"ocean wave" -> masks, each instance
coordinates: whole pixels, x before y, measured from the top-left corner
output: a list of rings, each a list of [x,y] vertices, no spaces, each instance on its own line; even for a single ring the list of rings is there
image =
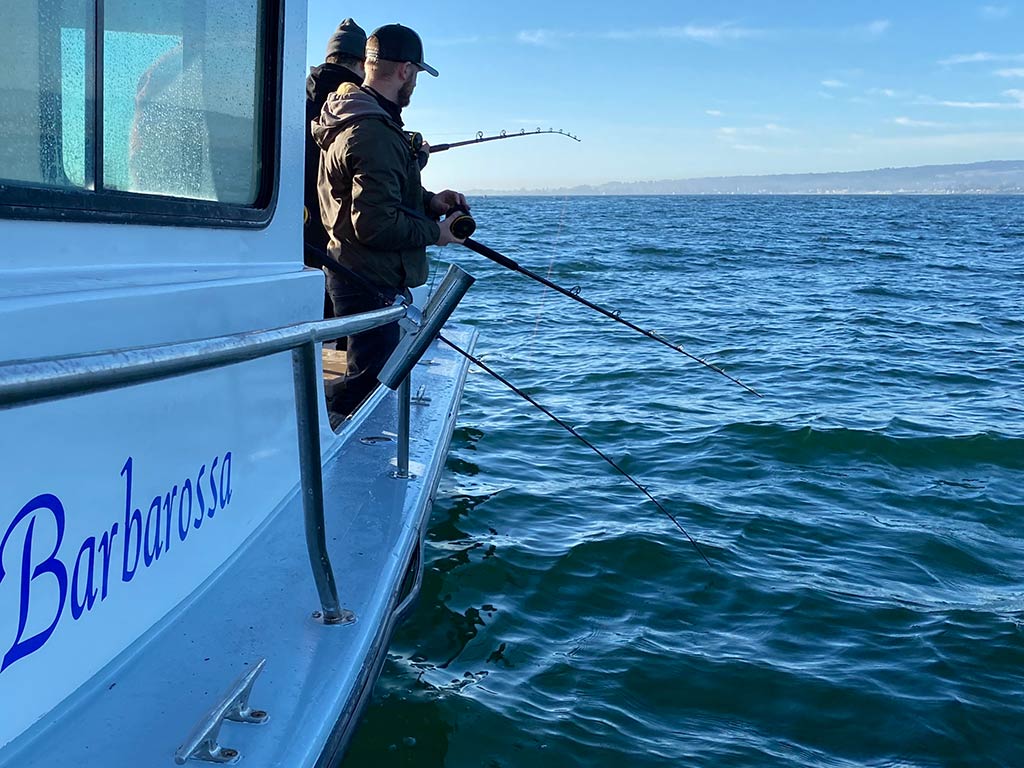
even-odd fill
[[[1011,469],[1024,469],[1024,437],[991,431],[969,434],[907,434],[905,423],[897,420],[880,429],[831,428],[750,422],[723,425],[712,439],[739,443],[745,449],[791,463],[827,464],[838,459],[859,457],[871,461],[879,461],[901,467],[958,467],[985,464]]]

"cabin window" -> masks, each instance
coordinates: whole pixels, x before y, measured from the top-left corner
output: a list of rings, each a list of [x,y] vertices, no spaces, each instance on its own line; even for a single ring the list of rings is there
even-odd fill
[[[12,202],[89,209],[99,212],[151,212],[158,216],[172,216],[176,206],[190,218],[235,218],[256,222],[260,216],[230,212],[229,207],[269,209],[273,196],[270,176],[276,167],[276,129],[278,30],[270,22],[279,13],[279,0],[20,0],[6,4],[0,37],[0,216]]]
[[[83,187],[85,182],[86,107],[87,53],[84,43],[86,30],[93,25],[92,0],[39,1],[5,2],[0,32],[0,180],[57,188]]]
[[[260,11],[257,0],[183,0],[155,3],[150,0],[104,0],[103,135],[103,183],[111,189],[231,203],[253,204],[258,190],[259,159],[258,154],[261,61],[258,48]]]

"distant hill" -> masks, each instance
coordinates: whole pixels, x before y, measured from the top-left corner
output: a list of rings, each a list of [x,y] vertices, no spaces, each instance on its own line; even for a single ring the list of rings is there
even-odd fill
[[[564,188],[509,191],[481,190],[475,194],[568,195],[655,195],[804,194],[1024,194],[1024,160],[1018,161],[992,161],[967,164],[934,165],[870,170],[866,171],[697,178],[693,179],[605,183]]]

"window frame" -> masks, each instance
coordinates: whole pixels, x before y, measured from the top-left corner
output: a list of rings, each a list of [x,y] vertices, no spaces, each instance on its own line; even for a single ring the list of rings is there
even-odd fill
[[[260,142],[255,158],[260,180],[255,201],[249,205],[173,197],[103,188],[98,191],[90,189],[37,186],[24,182],[0,182],[0,219],[27,219],[174,226],[264,228],[272,221],[277,202],[280,170],[281,112],[283,85],[284,0],[262,0],[265,20],[261,62],[256,62],[262,77]],[[94,42],[104,34],[103,0],[94,0],[93,63],[87,59],[86,83],[93,82],[94,94],[86,94],[86,126],[93,129],[92,137],[86,136],[86,161],[88,179],[90,167],[97,159],[90,147],[102,146],[102,49]],[[101,174],[103,169],[92,167],[93,174]]]

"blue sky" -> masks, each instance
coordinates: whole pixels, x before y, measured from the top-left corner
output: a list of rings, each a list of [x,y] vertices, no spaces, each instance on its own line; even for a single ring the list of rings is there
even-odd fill
[[[310,0],[308,63],[320,64],[326,40],[342,17],[350,14],[369,32],[380,24],[398,22],[413,27],[423,38],[427,62],[441,71],[438,79],[422,75],[405,121],[434,144],[471,137],[476,133],[552,127],[580,135],[580,144],[558,137],[531,137],[454,150],[433,157],[425,175],[428,187],[530,189],[592,183],[725,175],[843,170],[998,159],[1024,159],[1024,2],[904,1],[844,3],[812,1],[662,2],[478,2],[451,6],[378,1],[357,7]]]

